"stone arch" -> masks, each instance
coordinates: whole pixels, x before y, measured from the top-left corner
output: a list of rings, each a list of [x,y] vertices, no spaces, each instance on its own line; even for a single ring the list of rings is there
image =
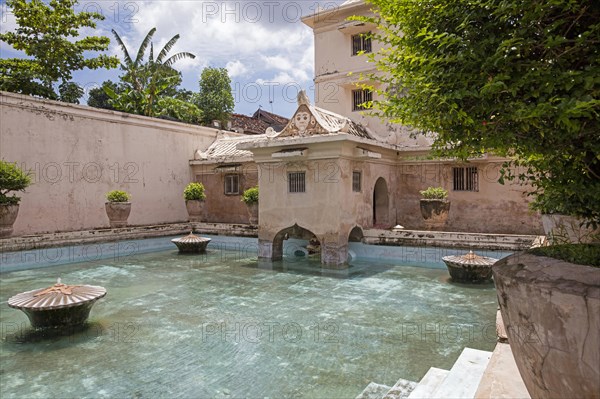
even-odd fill
[[[364,236],[362,228],[359,226],[355,226],[350,232],[348,237],[348,241],[351,242],[362,242]]]
[[[315,237],[319,238],[311,231],[305,228],[298,225],[299,224],[294,224],[294,225],[283,229],[278,232],[275,236],[273,240],[272,255],[272,260],[281,260],[283,256],[283,241],[288,238],[297,238],[301,239],[310,240]]]
[[[389,206],[389,195],[388,186],[386,180],[381,176],[376,182],[373,193],[373,226],[387,227],[390,225]]]

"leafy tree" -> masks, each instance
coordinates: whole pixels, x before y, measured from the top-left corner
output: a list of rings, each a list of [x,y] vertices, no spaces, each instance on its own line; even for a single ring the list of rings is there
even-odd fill
[[[22,50],[31,59],[12,58],[0,60],[0,89],[13,92],[72,102],[76,102],[83,92],[75,83],[71,82],[72,72],[83,69],[113,68],[118,65],[118,58],[101,55],[90,58],[83,57],[85,51],[103,51],[108,48],[109,38],[102,36],[89,36],[79,40],[71,39],[79,36],[79,29],[85,27],[96,28],[95,20],[105,19],[101,14],[87,12],[75,13],[73,8],[77,0],[52,0],[47,4],[39,0],[8,0],[7,5],[11,8],[19,26],[15,32],[0,33],[0,39],[18,50]],[[59,95],[55,92],[54,84],[60,82]]]
[[[125,72],[121,79],[125,87],[123,91],[117,95],[110,87],[104,90],[111,97],[113,106],[119,110],[149,116],[157,116],[157,100],[164,96],[173,96],[177,93],[176,88],[181,82],[181,74],[171,67],[176,61],[186,58],[196,58],[193,54],[186,52],[181,52],[168,57],[169,52],[177,42],[180,36],[176,35],[170,39],[160,51],[155,60],[152,38],[157,28],[152,28],[143,40],[137,52],[135,59],[133,59],[121,38],[116,31],[112,30],[113,34],[123,53],[123,62],[120,67]],[[148,61],[144,63],[144,57],[149,46],[150,50]]]
[[[195,104],[203,111],[203,123],[208,126],[214,120],[218,120],[224,123],[229,119],[234,107],[234,100],[231,87],[231,82],[226,68],[214,68],[210,67],[203,70],[199,84],[200,88],[199,92],[196,96]]]
[[[370,78],[381,83],[379,93],[384,99],[375,106],[380,115],[423,131],[438,133],[433,147],[440,154],[466,159],[487,152],[512,157],[514,161],[505,165],[500,180],[517,177],[532,184],[535,208],[544,211],[558,211],[580,217],[594,223],[600,223],[600,129],[599,122],[600,100],[600,2],[592,0],[554,0],[549,2],[534,0],[435,0],[419,1],[367,0],[373,4],[377,16],[369,19],[380,27],[374,38],[382,43],[383,50],[370,55],[380,72]]]
[[[172,119],[183,122],[194,124],[200,124],[203,116],[202,111],[194,104],[172,97],[160,97],[157,102],[157,116],[167,119]]]
[[[79,103],[79,99],[83,94],[83,89],[77,84],[73,82],[64,82],[59,85],[59,97],[60,101],[71,103]]]
[[[122,90],[119,84],[113,82],[109,80],[104,82],[103,82],[101,87],[96,87],[89,90],[87,104],[92,107],[112,110],[116,109],[109,103],[110,97],[106,93],[104,87],[107,86],[114,92],[118,95]]]

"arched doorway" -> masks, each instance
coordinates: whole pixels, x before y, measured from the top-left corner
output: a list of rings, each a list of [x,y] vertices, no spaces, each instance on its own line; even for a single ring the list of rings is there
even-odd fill
[[[350,231],[348,239],[349,242],[362,242],[364,235],[362,230],[361,227],[357,226]]]
[[[387,184],[384,178],[379,178],[376,182],[374,189],[373,196],[373,227],[389,227],[389,197]]]
[[[272,260],[281,260],[283,257],[283,244],[284,240],[291,238],[295,238],[309,241],[309,245],[315,240],[317,240],[316,235],[309,230],[302,227],[296,224],[278,232],[275,236],[273,243]],[[301,250],[301,248],[291,248],[290,250],[293,255],[296,251]]]

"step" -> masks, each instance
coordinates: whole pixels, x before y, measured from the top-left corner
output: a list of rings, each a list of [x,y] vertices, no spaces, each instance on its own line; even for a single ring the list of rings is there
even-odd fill
[[[465,348],[453,366],[444,380],[432,394],[431,398],[474,398],[480,382],[491,357],[492,352],[483,351],[469,348]]]
[[[401,399],[408,398],[408,396],[418,384],[418,383],[400,378],[383,398],[384,399]]]
[[[418,383],[411,381],[403,379],[399,379],[396,383],[388,392],[382,399],[403,399],[408,397],[418,384]]]
[[[386,385],[378,384],[372,381],[355,399],[382,399],[389,391],[392,387]]]
[[[450,371],[437,368],[431,367],[408,397],[410,399],[427,399],[431,398],[433,393],[446,378]]]
[[[477,390],[475,398],[482,399],[520,398],[525,399],[530,399],[530,396],[525,386],[521,377],[512,353],[511,346],[507,343],[498,343],[495,349]]]

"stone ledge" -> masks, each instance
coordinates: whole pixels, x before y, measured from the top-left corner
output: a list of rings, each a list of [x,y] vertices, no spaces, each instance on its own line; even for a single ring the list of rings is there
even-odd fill
[[[500,250],[518,251],[527,249],[544,241],[546,237],[530,235],[499,234],[433,231],[405,230],[396,230],[364,229],[364,240],[365,244],[378,245],[401,246],[423,246],[457,248]]]
[[[109,242],[126,240],[152,238],[185,234],[193,230],[202,234],[250,237],[257,237],[257,230],[256,226],[237,224],[201,223],[177,223],[160,225],[140,226],[132,226],[116,229],[102,229],[67,232],[62,232],[4,238],[0,240],[0,252],[7,252],[49,248],[72,245]]]

